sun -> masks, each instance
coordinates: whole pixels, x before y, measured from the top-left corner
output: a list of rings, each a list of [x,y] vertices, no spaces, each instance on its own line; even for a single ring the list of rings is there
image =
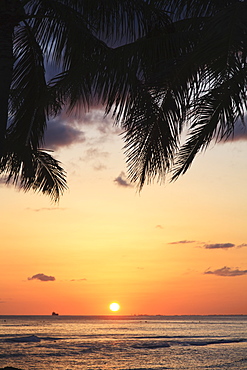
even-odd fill
[[[115,312],[119,311],[120,307],[120,305],[118,303],[114,302],[115,303],[111,303],[109,307],[111,311]]]

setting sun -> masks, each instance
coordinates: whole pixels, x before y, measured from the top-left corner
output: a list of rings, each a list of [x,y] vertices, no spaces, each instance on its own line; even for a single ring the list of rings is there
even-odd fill
[[[120,309],[120,305],[119,304],[114,302],[115,303],[111,303],[109,307],[111,311],[115,312],[119,310]]]

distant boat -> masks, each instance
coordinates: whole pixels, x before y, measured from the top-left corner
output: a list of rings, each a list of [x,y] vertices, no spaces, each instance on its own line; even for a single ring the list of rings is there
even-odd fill
[[[58,316],[59,314],[55,312],[52,312],[52,316]]]

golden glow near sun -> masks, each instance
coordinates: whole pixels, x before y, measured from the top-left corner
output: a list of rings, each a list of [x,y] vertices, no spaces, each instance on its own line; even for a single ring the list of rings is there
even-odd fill
[[[111,303],[109,307],[111,311],[116,312],[120,309],[120,305],[118,303],[114,302],[115,303]]]

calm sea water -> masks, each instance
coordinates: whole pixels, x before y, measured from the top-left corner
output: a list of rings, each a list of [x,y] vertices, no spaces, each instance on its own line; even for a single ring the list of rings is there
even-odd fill
[[[80,316],[0,316],[0,367],[12,366],[27,370],[29,369],[46,370],[50,369],[73,370],[85,369],[124,370],[130,369],[135,370],[143,369],[147,370],[184,369],[188,370],[203,369],[221,369],[242,370],[247,369],[247,316],[145,316],[130,316],[120,317],[106,316],[100,317]]]

